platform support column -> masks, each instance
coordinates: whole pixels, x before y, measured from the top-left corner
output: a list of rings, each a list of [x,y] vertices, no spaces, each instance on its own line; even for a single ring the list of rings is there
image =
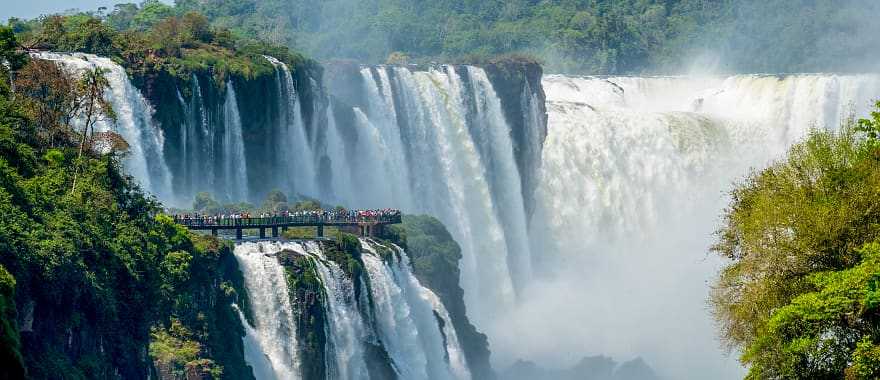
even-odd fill
[[[218,228],[217,230],[216,228],[211,230],[212,235],[216,237],[217,235],[218,237]]]
[[[266,237],[266,233],[265,228],[261,228],[263,227],[259,228],[259,236],[262,240],[263,239]]]
[[[273,238],[277,238],[279,237],[279,233],[278,228],[277,226],[273,226],[272,229],[272,236]]]
[[[243,232],[242,228],[236,228],[236,239],[238,240],[242,240],[243,236]]]
[[[316,234],[318,238],[320,238],[324,237],[324,226],[321,224],[320,223],[317,227],[317,232]]]

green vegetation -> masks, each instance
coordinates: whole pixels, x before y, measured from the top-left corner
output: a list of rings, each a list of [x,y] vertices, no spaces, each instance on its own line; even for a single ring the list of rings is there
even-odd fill
[[[143,378],[149,373],[150,361],[144,354],[149,346],[155,366],[176,373],[193,370],[211,377],[252,378],[251,371],[244,362],[241,341],[243,330],[230,303],[237,302],[247,309],[246,297],[239,297],[242,280],[229,246],[213,238],[193,235],[160,213],[159,205],[141,192],[132,179],[122,173],[120,161],[124,148],[100,154],[94,147],[100,135],[71,120],[111,115],[113,110],[93,94],[100,93],[103,73],[95,71],[80,79],[15,52],[15,38],[9,29],[0,26],[0,54],[10,65],[0,65],[0,208],[0,334],[1,373],[17,379],[26,370],[27,378],[38,379],[64,377],[70,379]],[[13,94],[9,69],[17,72]]]
[[[713,291],[711,300],[725,340],[730,346],[742,349],[741,361],[750,367],[749,378],[823,379],[827,378],[872,379],[880,376],[880,261],[880,148],[876,139],[880,130],[880,113],[875,112],[870,120],[852,121],[839,132],[815,131],[804,141],[791,149],[786,159],[752,175],[735,189],[714,251],[732,261],[723,269]]]
[[[120,4],[107,16],[91,13],[82,13],[62,16],[58,15],[27,21],[12,19],[9,24],[18,36],[20,43],[25,47],[46,50],[90,53],[113,58],[123,64],[132,76],[139,88],[160,80],[161,74],[167,74],[186,84],[194,73],[210,73],[218,84],[223,84],[230,75],[251,79],[262,76],[274,76],[274,68],[262,55],[270,55],[288,63],[293,67],[308,62],[304,57],[279,46],[274,46],[254,40],[236,37],[228,29],[212,27],[206,17],[196,12],[184,12],[179,8],[168,6],[156,0],[149,0],[139,4]],[[183,92],[188,88],[181,86]]]
[[[877,61],[875,37],[880,30],[871,16],[880,10],[876,2],[860,0],[794,0],[772,1],[748,0],[566,0],[562,1],[474,0],[425,2],[412,0],[327,0],[318,2],[305,0],[177,0],[178,8],[203,12],[216,24],[231,29],[236,33],[294,47],[320,59],[350,59],[372,63],[472,61],[507,53],[523,53],[542,57],[549,71],[596,74],[609,73],[631,73],[662,69],[680,70],[706,51],[716,53],[724,64],[722,70],[770,72],[859,70],[858,64]]]

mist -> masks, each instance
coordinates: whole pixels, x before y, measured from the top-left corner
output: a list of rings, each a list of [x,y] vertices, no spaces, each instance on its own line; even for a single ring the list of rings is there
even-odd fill
[[[745,370],[738,362],[739,351],[729,351],[719,340],[706,298],[723,260],[710,252],[723,210],[729,200],[727,192],[753,169],[767,166],[812,127],[835,129],[850,112],[866,115],[870,99],[880,92],[880,77],[803,75],[785,77],[745,75],[732,77],[595,78],[545,77],[544,89],[548,96],[549,132],[544,146],[537,209],[531,221],[530,236],[537,277],[525,290],[518,305],[487,330],[499,369],[524,358],[550,368],[569,368],[587,356],[606,355],[620,362],[641,357],[662,379],[700,378],[725,379],[742,378]]]

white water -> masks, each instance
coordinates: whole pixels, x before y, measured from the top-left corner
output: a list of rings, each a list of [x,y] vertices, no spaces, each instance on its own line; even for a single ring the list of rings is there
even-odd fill
[[[548,75],[543,81],[548,100],[549,125],[540,174],[537,209],[531,224],[533,252],[539,252],[538,280],[528,286],[518,307],[488,330],[496,363],[508,363],[517,358],[529,358],[549,366],[569,366],[585,355],[605,354],[624,361],[639,355],[667,378],[740,378],[744,372],[733,357],[723,356],[705,299],[721,261],[707,252],[731,185],[755,167],[763,167],[806,134],[811,126],[835,129],[851,105],[863,116],[872,97],[880,96],[880,78],[873,76],[798,75],[781,78],[770,76],[739,76],[728,78],[578,78]]]
[[[280,155],[277,159],[280,168],[287,171],[287,183],[285,187],[294,194],[300,194],[314,197],[317,196],[316,173],[312,148],[313,144],[308,140],[302,115],[302,107],[295,88],[292,74],[286,64],[272,57],[264,56],[276,68],[276,81],[281,93],[277,97],[279,104],[279,109],[282,114],[278,120],[279,124],[278,129],[281,133],[281,137],[277,143],[277,148]]]
[[[397,247],[392,247],[395,251],[393,257],[383,260],[377,252],[381,247],[368,240],[361,239],[361,243],[366,251],[362,258],[368,274],[379,336],[394,363],[402,379],[469,379],[470,375],[464,362],[457,338],[453,331],[444,343],[443,335],[434,316],[435,311],[443,317],[446,326],[452,326],[446,310],[435,308],[436,295],[420,284],[411,271],[409,260],[405,253]]]
[[[129,145],[129,151],[124,160],[124,164],[129,174],[135,177],[145,191],[163,199],[172,196],[171,175],[163,155],[163,137],[161,131],[152,120],[153,109],[129,80],[124,68],[109,59],[89,54],[77,53],[66,54],[43,52],[35,52],[30,55],[35,58],[56,62],[66,70],[79,73],[89,70],[100,69],[105,71],[104,75],[110,85],[104,96],[112,106],[117,118],[115,124],[110,120],[99,120],[94,127],[96,132],[114,131],[123,137]]]
[[[284,249],[292,249],[295,245],[263,242],[256,243],[248,242],[235,245],[234,253],[243,274],[255,323],[253,330],[248,332],[246,347],[253,346],[252,341],[257,344],[266,359],[253,362],[255,355],[249,355],[247,363],[256,368],[254,372],[270,373],[277,379],[299,379],[300,375],[297,345],[295,317],[291,304],[284,269],[273,255]],[[267,361],[271,368],[264,368]]]
[[[241,121],[235,92],[232,80],[226,82],[226,96],[224,104],[224,126],[223,145],[224,149],[223,156],[226,158],[223,160],[225,187],[228,199],[233,200],[245,200],[249,199],[248,191],[247,174]]]
[[[237,304],[231,305],[238,315],[239,319],[245,330],[245,335],[243,339],[244,357],[246,361],[252,368],[255,379],[266,380],[278,380],[272,367],[272,363],[263,351],[259,333],[249,323]]]
[[[361,299],[356,299],[353,281],[336,263],[327,259],[317,242],[252,242],[237,244],[235,254],[244,275],[256,326],[246,325],[245,348],[246,358],[259,378],[296,379],[300,377],[295,326],[296,312],[291,307],[284,271],[275,254],[285,250],[310,258],[315,265],[326,296],[324,305],[328,323],[327,329],[326,366],[328,378],[344,380],[369,379],[364,344],[383,344],[402,379],[463,380],[470,379],[469,371],[455,331],[446,309],[432,292],[420,285],[412,273],[405,252],[393,246],[397,256],[388,263],[376,253],[377,245],[369,240],[361,240],[366,251],[363,256],[369,285],[360,283],[366,289]],[[434,313],[445,322],[442,332]],[[371,313],[366,291],[371,295],[373,308]]]
[[[355,289],[352,281],[343,271],[337,263],[327,260],[320,247],[315,242],[294,245],[302,254],[312,257],[323,285],[327,303],[325,307],[326,315],[330,324],[327,329],[328,341],[329,345],[326,349],[327,359],[327,378],[344,380],[353,379],[367,379],[369,375],[364,357],[363,343],[366,338],[366,326],[355,299]]]
[[[487,325],[501,312],[514,304],[516,284],[526,282],[530,273],[531,256],[526,234],[526,222],[520,178],[514,159],[509,127],[502,114],[500,102],[482,69],[471,67],[458,68],[445,66],[427,71],[413,71],[398,67],[382,67],[361,70],[366,108],[355,108],[357,142],[345,155],[333,155],[333,182],[336,188],[343,182],[338,177],[351,175],[357,191],[350,194],[340,190],[337,194],[346,204],[357,207],[397,207],[412,213],[429,213],[443,221],[462,248],[462,284],[470,317],[481,326]],[[343,169],[336,171],[337,161],[344,158]],[[331,140],[339,133],[331,130]]]
[[[193,195],[197,192],[206,191],[211,192],[214,188],[214,183],[216,176],[214,172],[214,137],[213,128],[209,120],[209,113],[205,106],[199,79],[196,75],[191,75],[192,84],[190,88],[191,96],[189,103],[185,102],[179,91],[177,92],[178,100],[185,115],[184,123],[180,125],[180,149],[181,155],[180,160],[181,164],[179,178],[176,189],[180,198],[185,198],[180,202],[184,204],[189,200],[187,196]]]

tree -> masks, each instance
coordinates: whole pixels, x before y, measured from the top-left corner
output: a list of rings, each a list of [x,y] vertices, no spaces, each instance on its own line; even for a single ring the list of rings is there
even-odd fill
[[[858,130],[853,119],[839,132],[815,131],[789,151],[786,159],[752,175],[734,189],[714,251],[730,261],[722,270],[711,294],[711,303],[724,340],[730,347],[742,349],[741,361],[750,366],[749,378],[876,378],[880,337],[880,313],[878,309],[880,270],[880,212],[880,164],[875,134],[863,133],[869,123],[862,122]]]
[[[78,87],[75,78],[65,72],[54,63],[49,61],[33,59],[17,73],[15,82],[17,91],[21,96],[19,100],[28,116],[33,120],[39,140],[47,143],[49,147],[54,147],[59,144],[66,145],[72,138],[72,122],[79,113],[82,104],[77,93]]]
[[[79,169],[79,163],[81,159],[87,143],[91,146],[92,139],[95,124],[102,121],[111,121],[115,123],[116,116],[111,104],[105,99],[104,94],[110,87],[109,82],[104,75],[105,71],[99,68],[94,68],[83,73],[82,77],[77,83],[75,94],[77,103],[78,104],[76,117],[82,124],[81,137],[71,191],[75,191]]]
[[[204,192],[200,192],[195,195],[193,206],[193,210],[200,213],[210,214],[214,214],[220,211],[220,204],[215,200],[213,198],[210,193]]]
[[[265,201],[263,202],[262,209],[269,212],[279,212],[288,210],[288,199],[286,195],[281,191],[276,189],[269,192],[266,197]]]

